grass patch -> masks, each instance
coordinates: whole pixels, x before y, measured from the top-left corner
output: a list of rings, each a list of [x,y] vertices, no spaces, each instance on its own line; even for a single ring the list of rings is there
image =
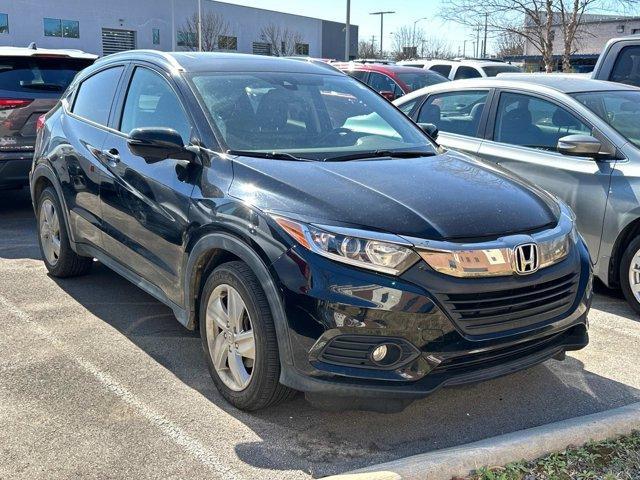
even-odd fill
[[[484,467],[463,480],[636,480],[640,479],[640,432],[635,432],[630,435],[613,440],[608,440],[600,442],[592,442],[578,448],[569,448],[563,452],[551,454],[531,462],[515,462],[503,467]]]

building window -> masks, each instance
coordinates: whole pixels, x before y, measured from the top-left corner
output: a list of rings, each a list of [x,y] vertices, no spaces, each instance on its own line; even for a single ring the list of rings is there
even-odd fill
[[[309,44],[305,43],[296,43],[295,48],[296,55],[304,55],[308,56],[309,54]]]
[[[253,42],[252,47],[252,53],[258,55],[271,55],[271,44],[267,43],[259,42]]]
[[[625,26],[623,25],[618,25],[617,28],[617,33],[624,33],[625,30]]]
[[[223,50],[237,50],[237,37],[233,36],[219,35],[218,38],[218,49]]]
[[[183,47],[196,47],[196,36],[195,32],[177,31],[177,45]]]
[[[7,34],[9,33],[8,14],[0,13],[0,34]]]
[[[555,30],[551,30],[549,33],[549,40],[553,42],[555,38]]]
[[[49,18],[44,18],[44,35],[54,37],[75,38],[79,38],[79,22],[74,20],[68,20]]]
[[[637,28],[633,28],[635,29],[632,29],[632,34],[640,34],[640,29]]]
[[[160,43],[160,30],[157,28],[153,28],[152,31],[152,39],[153,45],[159,45]]]

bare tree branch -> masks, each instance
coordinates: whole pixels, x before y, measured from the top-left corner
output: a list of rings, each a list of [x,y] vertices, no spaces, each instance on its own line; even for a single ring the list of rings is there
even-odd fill
[[[205,12],[202,16],[202,51],[212,51],[220,48],[218,44],[221,36],[229,36],[229,23],[225,20],[223,16],[213,12]],[[188,18],[179,33],[183,37],[182,41],[189,50],[198,51],[198,15],[196,11],[190,18]]]
[[[303,38],[302,33],[271,23],[261,29],[260,36],[263,41],[270,44],[271,48],[271,54],[275,56],[290,56],[298,54],[297,47],[298,45],[302,44]]]

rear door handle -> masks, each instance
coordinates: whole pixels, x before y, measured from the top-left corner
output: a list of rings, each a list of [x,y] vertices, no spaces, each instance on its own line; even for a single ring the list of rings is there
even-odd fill
[[[102,150],[102,153],[101,151],[103,157],[109,164],[114,165],[120,162],[120,158],[118,150],[114,148],[113,148],[106,150]]]

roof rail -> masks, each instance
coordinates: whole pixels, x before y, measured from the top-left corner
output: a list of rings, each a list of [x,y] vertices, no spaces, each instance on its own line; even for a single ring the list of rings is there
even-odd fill
[[[37,46],[35,42],[31,42],[28,46],[27,48],[34,50],[38,49],[37,48]]]
[[[176,59],[171,55],[166,52],[150,49],[139,49],[135,50],[129,50],[121,52],[117,52],[103,57],[98,60],[111,59],[116,58],[120,56],[133,55],[131,54],[149,55],[157,57],[162,59],[170,63],[172,67],[178,70],[183,71],[184,69]]]

